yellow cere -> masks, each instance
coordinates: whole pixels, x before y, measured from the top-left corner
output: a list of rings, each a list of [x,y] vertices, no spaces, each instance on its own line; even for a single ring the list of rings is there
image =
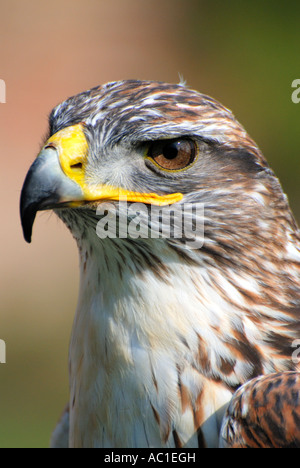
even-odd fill
[[[85,181],[85,168],[88,155],[88,144],[83,131],[83,124],[78,124],[68,127],[51,136],[46,143],[45,147],[53,145],[57,149],[61,167],[66,176],[75,182],[81,187],[83,195],[82,201],[88,202],[104,200],[136,202],[161,206],[172,204],[180,201],[184,196],[180,193],[175,193],[160,196],[154,193],[142,193],[129,191],[124,189],[112,186],[100,184],[95,186],[88,185]]]
[[[53,145],[57,149],[61,166],[65,174],[80,185],[84,184],[85,165],[88,154],[88,144],[83,131],[83,124],[75,124],[77,125],[70,126],[56,133],[49,138],[46,145]]]

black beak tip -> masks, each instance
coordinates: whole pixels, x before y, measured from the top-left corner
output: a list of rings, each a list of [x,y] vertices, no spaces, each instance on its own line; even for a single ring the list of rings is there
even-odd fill
[[[30,244],[32,240],[32,228],[30,228],[25,225],[23,225],[23,233],[25,241]]]
[[[32,230],[34,222],[38,208],[36,203],[32,203],[25,208],[21,206],[20,212],[21,216],[21,221],[23,232],[24,238],[27,243],[31,243],[32,235]]]
[[[31,236],[28,236],[24,234],[24,238],[27,243],[30,244],[31,242]]]

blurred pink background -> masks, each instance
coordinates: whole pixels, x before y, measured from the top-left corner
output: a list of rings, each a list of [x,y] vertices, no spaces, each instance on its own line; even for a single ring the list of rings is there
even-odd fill
[[[46,2],[35,0],[0,0],[0,78],[6,82],[6,103],[0,105],[1,194],[0,199],[1,226],[0,301],[0,338],[7,342],[7,364],[0,364],[0,447],[47,447],[52,429],[68,397],[68,342],[77,299],[78,271],[77,250],[72,238],[60,221],[51,213],[38,214],[34,229],[31,246],[23,240],[19,218],[19,196],[26,172],[37,154],[47,129],[47,116],[55,105],[69,96],[108,81],[131,78],[179,82],[181,75],[189,86],[216,98],[232,110],[258,143],[283,183],[299,220],[299,125],[300,105],[293,104],[290,96],[292,79],[300,78],[299,59],[299,4],[289,11],[278,2],[272,2],[272,10],[256,1],[241,7],[242,2],[159,0],[53,0]]]

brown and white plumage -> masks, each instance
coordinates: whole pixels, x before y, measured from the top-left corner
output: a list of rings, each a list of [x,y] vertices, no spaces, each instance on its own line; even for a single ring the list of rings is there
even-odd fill
[[[129,80],[104,85],[70,98],[51,112],[49,137],[26,179],[21,198],[21,213],[25,237],[29,241],[36,212],[41,209],[53,209],[70,229],[79,247],[81,280],[79,298],[70,345],[70,408],[55,432],[53,446],[58,445],[69,426],[69,447],[180,447],[217,446],[223,414],[232,394],[242,385],[259,375],[298,370],[292,358],[294,340],[300,337],[300,251],[299,232],[280,184],[259,149],[230,111],[213,99],[180,85]],[[122,194],[138,194],[137,201],[145,201],[148,207],[156,203],[153,193],[163,201],[176,194],[182,194],[172,206],[179,207],[186,204],[204,204],[204,242],[201,248],[193,249],[186,238],[98,238],[96,230],[98,220],[95,206],[108,200],[120,217],[122,208],[116,196],[112,197],[111,186]],[[181,161],[191,150],[196,152],[184,166]],[[169,145],[178,149],[177,155],[172,156]]]
[[[300,448],[300,372],[286,372],[257,377],[243,385],[235,394],[231,401],[224,418],[220,436],[220,445],[224,448]]]

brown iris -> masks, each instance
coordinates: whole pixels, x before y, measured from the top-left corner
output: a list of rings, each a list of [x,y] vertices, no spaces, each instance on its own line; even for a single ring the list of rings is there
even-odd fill
[[[180,139],[178,140],[163,140],[154,142],[150,147],[148,155],[155,163],[164,169],[172,171],[173,170],[179,170],[183,169],[187,167],[194,162],[196,155],[196,146],[195,142],[189,139]]]

